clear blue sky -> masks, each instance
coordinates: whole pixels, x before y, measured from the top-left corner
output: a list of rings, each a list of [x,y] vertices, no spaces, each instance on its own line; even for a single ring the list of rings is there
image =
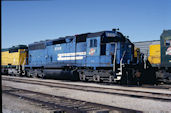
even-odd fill
[[[2,18],[1,22],[2,32],[2,39],[1,37],[2,48],[5,48],[20,44],[29,44],[37,41],[49,39],[54,39],[63,36],[73,35],[81,33],[102,31],[103,30],[110,30],[113,28],[119,28],[121,32],[125,35],[129,36],[131,41],[135,42],[135,41],[158,40],[164,28],[165,29],[171,29],[171,0],[54,0],[26,1],[19,1],[2,1],[1,7],[3,12],[1,14]]]

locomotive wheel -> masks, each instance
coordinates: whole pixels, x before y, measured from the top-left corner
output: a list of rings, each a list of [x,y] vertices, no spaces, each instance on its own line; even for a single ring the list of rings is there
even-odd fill
[[[84,74],[82,80],[85,81],[86,81],[86,76]]]
[[[83,80],[83,75],[81,74],[79,74],[79,78],[82,82]]]
[[[98,74],[96,77],[97,82],[100,82],[100,76]]]
[[[42,72],[43,73],[39,74],[39,77],[43,79],[45,78],[45,74]]]
[[[43,78],[44,74],[43,76],[43,73],[40,73],[36,76],[39,78]]]
[[[83,81],[86,81],[84,82],[88,81],[88,80],[84,74],[83,77]]]
[[[114,77],[112,76],[109,77],[109,81],[111,84],[114,80]]]
[[[95,81],[98,81],[96,79],[96,75],[93,76],[93,81],[97,82]]]
[[[82,81],[89,81],[85,78],[87,77],[83,74],[79,74],[79,79]]]
[[[22,75],[19,73],[17,73],[16,76],[19,77]]]
[[[12,71],[11,76],[15,76],[15,75]]]
[[[31,73],[30,72],[26,72],[26,76],[29,77],[31,77]]]
[[[98,75],[94,75],[93,77],[93,81],[98,82],[100,82],[100,76]]]
[[[33,78],[37,78],[39,76],[37,75],[39,74],[35,73],[30,76]]]

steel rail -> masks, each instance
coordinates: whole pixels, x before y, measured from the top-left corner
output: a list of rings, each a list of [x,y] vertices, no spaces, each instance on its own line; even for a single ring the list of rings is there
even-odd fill
[[[171,94],[161,93],[152,92],[140,91],[130,90],[120,89],[106,88],[90,86],[74,85],[70,84],[56,83],[49,82],[36,80],[29,80],[17,78],[16,79],[12,78],[5,78],[7,79],[2,78],[2,80],[18,82],[23,83],[38,85],[48,86],[49,87],[62,88],[82,91],[91,92],[100,93],[116,95],[132,97],[136,98],[149,99],[161,101],[169,101],[170,103],[171,99]],[[112,90],[110,91],[104,91],[106,90]],[[119,91],[124,91],[122,92],[117,92]],[[135,93],[133,94],[128,94],[130,93]],[[62,86],[57,86],[57,85],[61,85]],[[140,93],[142,94],[137,94]],[[144,95],[145,94],[147,95]]]
[[[98,112],[102,113],[111,112],[128,113],[142,113],[141,111],[124,108],[117,107],[113,106],[106,105],[95,103],[85,101],[74,99],[68,98],[61,96],[59,96],[48,94],[32,91],[18,88],[15,88],[7,86],[2,86],[2,93],[3,93],[18,97],[40,104],[44,105],[53,110],[59,109],[63,112],[70,113],[85,113],[89,112],[98,113]]]

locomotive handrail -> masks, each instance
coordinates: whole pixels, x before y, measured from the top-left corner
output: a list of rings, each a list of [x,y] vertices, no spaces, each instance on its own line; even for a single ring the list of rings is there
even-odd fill
[[[122,57],[120,61],[120,65],[121,64],[126,52],[126,49],[123,53]]]
[[[113,72],[115,72],[116,66],[115,65],[116,55],[117,51],[116,53],[117,49],[117,42],[115,42],[115,49],[113,62]]]
[[[23,64],[22,65],[24,71],[24,64],[26,63],[26,59],[25,57]]]
[[[122,57],[120,61],[120,70],[122,74],[122,62],[126,52],[126,49],[123,53]]]

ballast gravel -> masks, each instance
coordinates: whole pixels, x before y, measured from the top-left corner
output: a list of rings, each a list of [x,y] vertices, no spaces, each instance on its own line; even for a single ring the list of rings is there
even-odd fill
[[[21,98],[16,97],[6,94],[2,94],[2,113],[53,113],[53,111],[51,110],[49,110],[29,101],[25,100]]]
[[[107,94],[98,93],[92,92],[80,91],[71,89],[57,88],[44,86],[31,84],[19,83],[8,81],[3,80],[2,83],[3,86],[10,86],[16,88],[26,89],[28,90],[35,91],[48,94],[60,96],[64,96],[64,97],[76,99],[85,101],[97,103],[107,105],[124,108],[136,110],[138,110],[150,113],[170,113],[171,111],[171,102],[165,102],[157,100],[152,100],[141,98],[137,98],[124,96]],[[170,93],[170,91],[164,90],[160,90],[160,92],[167,91],[165,92]],[[152,90],[152,91],[156,91],[157,90]],[[143,90],[147,90],[149,89],[145,89]],[[118,88],[120,87],[118,86],[117,86]],[[135,90],[135,88],[132,89]],[[84,84],[83,82],[82,84]],[[104,87],[103,85],[102,87]],[[111,85],[110,87],[112,87]],[[158,90],[160,89],[156,89]],[[130,87],[129,88],[130,90]]]

